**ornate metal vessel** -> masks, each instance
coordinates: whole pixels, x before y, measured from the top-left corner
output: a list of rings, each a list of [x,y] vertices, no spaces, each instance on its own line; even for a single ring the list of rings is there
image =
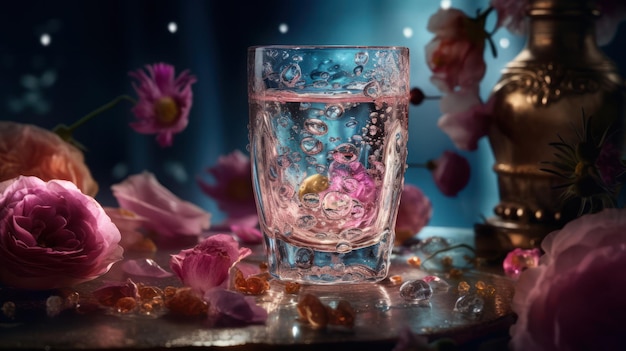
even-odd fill
[[[526,248],[537,247],[545,235],[577,216],[578,207],[563,205],[563,189],[557,189],[564,179],[543,170],[546,162],[557,161],[554,148],[550,143],[559,141],[559,137],[573,145],[579,138],[575,131],[582,129],[583,111],[585,116],[593,116],[592,131],[597,136],[610,127],[612,141],[621,147],[624,139],[625,95],[623,82],[614,65],[599,49],[595,40],[595,19],[599,14],[591,0],[531,0],[528,10],[529,32],[526,45],[517,57],[506,66],[499,81],[492,91],[493,112],[494,120],[488,137],[495,159],[493,168],[497,175],[500,201],[494,208],[495,216],[476,226],[476,247],[482,255],[503,254],[517,247]]]

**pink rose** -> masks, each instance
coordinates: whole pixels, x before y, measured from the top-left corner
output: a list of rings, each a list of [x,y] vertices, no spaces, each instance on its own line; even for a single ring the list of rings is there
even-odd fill
[[[146,228],[156,234],[156,240],[170,243],[177,240],[183,240],[191,238],[196,240],[201,233],[209,228],[211,215],[199,207],[189,202],[182,200],[161,185],[151,172],[143,172],[129,177],[122,182],[111,186],[113,194],[121,207],[147,219]]]
[[[217,234],[208,237],[198,244],[193,248],[180,251],[179,254],[172,255],[170,261],[170,268],[177,275],[184,285],[190,287],[199,293],[203,294],[213,288],[218,287],[225,287],[228,283],[229,274],[232,267],[242,259],[251,254],[250,248],[240,248],[238,243],[232,236],[225,234]]]
[[[45,181],[59,179],[71,181],[85,194],[93,196],[97,193],[98,187],[84,161],[84,155],[79,149],[61,139],[58,135],[48,130],[31,125],[5,121],[0,121],[0,181],[12,179],[21,175],[28,176],[35,176]]]
[[[525,270],[520,276],[516,286],[512,308],[519,318],[510,330],[512,349],[518,350],[615,350],[623,348],[623,330],[626,320],[623,313],[626,309],[626,301],[623,297],[626,286],[626,276],[624,272],[626,265],[626,209],[606,209],[598,213],[584,215],[568,223],[560,230],[550,233],[541,244],[545,253],[541,258],[538,267]]]
[[[459,192],[465,188],[469,181],[471,168],[469,162],[462,156],[452,151],[446,150],[439,158],[428,162],[427,167],[431,172],[436,185],[443,194],[451,197],[456,196]]]
[[[93,198],[82,193],[73,182],[61,180],[53,180],[46,182],[36,177],[21,176],[14,179],[0,183],[0,283],[10,286],[27,289],[47,289],[68,287],[97,278],[107,272],[113,263],[122,259],[123,248],[118,245],[120,239],[120,232],[101,207]]]
[[[405,183],[401,196],[395,228],[396,236],[396,244],[400,244],[417,234],[420,230],[428,224],[432,216],[432,205],[430,201],[418,187],[414,185]]]
[[[479,97],[477,90],[463,90],[456,92],[447,94],[443,96],[440,102],[441,110],[444,114],[440,118],[437,125],[449,136],[457,148],[461,150],[471,151],[476,150],[480,139],[487,134],[489,127],[489,118],[490,114],[489,110],[492,104],[483,105]]]
[[[476,87],[482,79],[485,73],[486,67],[483,56],[486,36],[483,23],[471,19],[458,9],[452,8],[448,9],[440,9],[429,18],[427,29],[436,35],[425,47],[427,65],[432,72],[431,82],[443,92],[451,92],[459,88],[469,88]]]
[[[219,157],[216,165],[207,169],[207,172],[213,176],[216,182],[213,185],[198,179],[198,184],[203,192],[215,200],[220,210],[224,212],[227,216],[226,223],[236,222],[240,219],[246,219],[247,225],[254,226],[258,225],[258,218],[252,183],[251,164],[249,157],[240,151],[236,150],[227,155]]]

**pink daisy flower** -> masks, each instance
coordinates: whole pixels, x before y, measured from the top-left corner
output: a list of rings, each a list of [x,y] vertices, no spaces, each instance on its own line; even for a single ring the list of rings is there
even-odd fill
[[[162,147],[171,146],[173,141],[173,134],[178,133],[185,129],[188,123],[188,117],[192,102],[192,95],[191,84],[196,83],[196,78],[186,70],[176,77],[174,66],[163,63],[145,66],[146,71],[140,69],[128,74],[138,81],[131,84],[139,96],[139,100],[132,110],[138,120],[129,125],[140,134],[157,134],[157,141]]]

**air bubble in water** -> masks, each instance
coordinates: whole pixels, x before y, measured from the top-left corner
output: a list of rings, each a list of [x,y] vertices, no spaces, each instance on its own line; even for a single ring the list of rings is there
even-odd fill
[[[322,201],[323,210],[326,215],[330,219],[340,219],[344,217],[351,212],[352,202],[350,197],[346,194],[336,191],[332,191],[327,193],[324,197]]]
[[[353,242],[359,239],[363,236],[363,232],[361,229],[355,228],[351,228],[353,229],[348,229],[341,232],[339,236],[343,239],[349,241],[349,242]]]
[[[372,81],[365,86],[363,90],[364,95],[373,98],[377,98],[380,96],[381,92],[380,86],[378,82],[376,81]]]
[[[305,129],[310,133],[314,135],[323,135],[327,133],[328,132],[328,128],[327,124],[322,121],[318,119],[312,118],[305,120],[304,125]]]
[[[356,66],[353,70],[353,73],[357,76],[361,75],[361,74],[363,70],[363,66],[359,65],[360,66]]]
[[[338,146],[333,150],[332,155],[333,159],[337,162],[343,164],[347,164],[358,160],[359,156],[359,152],[358,148],[354,145],[349,143],[345,143]]]
[[[308,155],[314,155],[320,153],[323,149],[323,144],[318,140],[312,137],[307,137],[302,139],[300,146],[301,146],[302,151]]]
[[[370,55],[366,52],[359,52],[355,54],[354,62],[358,65],[364,65],[368,62],[369,56]]]
[[[282,71],[280,75],[281,83],[285,84],[287,87],[291,87],[295,86],[300,79],[302,75],[301,70],[299,65],[294,63],[288,66]]]
[[[327,118],[332,120],[340,118],[343,115],[344,111],[343,107],[340,105],[330,105],[328,106],[327,106],[324,112],[324,113]]]
[[[318,194],[314,193],[308,193],[303,195],[301,201],[304,206],[308,208],[316,208],[319,206],[320,202],[320,198]]]

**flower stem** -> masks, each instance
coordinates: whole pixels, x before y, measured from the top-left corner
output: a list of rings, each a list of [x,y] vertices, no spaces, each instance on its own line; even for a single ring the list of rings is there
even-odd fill
[[[69,142],[82,149],[85,148],[79,143],[73,139],[72,135],[75,130],[96,116],[110,109],[116,105],[123,100],[127,100],[136,105],[136,100],[131,97],[127,95],[121,95],[107,103],[94,110],[78,120],[69,126],[62,124],[55,126],[52,131],[61,137],[65,141]]]
[[[94,117],[110,109],[116,105],[123,100],[127,100],[136,105],[136,100],[131,97],[127,95],[121,95],[107,103],[94,110],[77,121],[68,127],[67,128],[70,133]]]

